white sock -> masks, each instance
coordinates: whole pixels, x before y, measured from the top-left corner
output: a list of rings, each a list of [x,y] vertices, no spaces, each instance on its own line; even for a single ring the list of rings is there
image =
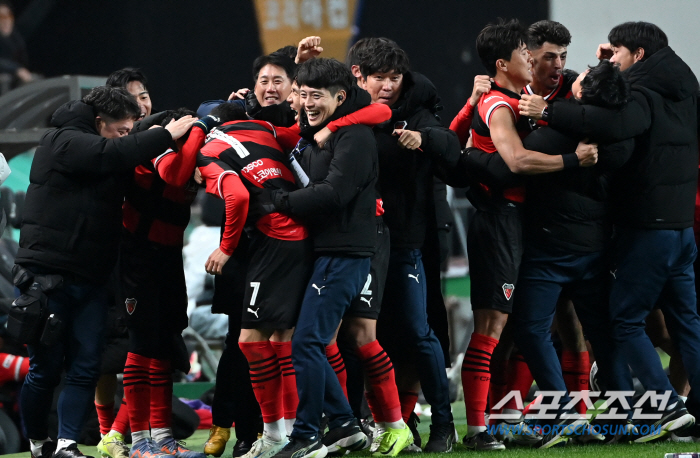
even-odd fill
[[[149,430],[144,430],[140,431],[132,432],[131,437],[132,435],[132,444],[135,445],[144,440],[148,440],[151,439],[151,435]]]
[[[158,445],[167,439],[172,438],[172,428],[152,428],[151,433],[152,438]]]
[[[679,397],[684,403],[687,402],[688,397],[687,396],[683,396],[679,395]]]
[[[390,422],[384,422],[386,428],[387,427],[393,429],[404,429],[406,425],[402,418],[401,417],[398,421]]]
[[[42,440],[36,440],[30,439],[30,445],[31,453],[35,456],[41,456],[41,455],[43,444],[51,440],[48,436],[46,439]],[[43,457],[41,458],[45,458],[47,457]]]
[[[285,425],[286,433],[288,436],[292,434],[294,424],[296,420],[296,418],[286,419],[285,417]]]
[[[474,426],[468,425],[468,428],[467,437],[472,437],[481,432],[483,432],[487,430],[486,426]]]
[[[107,434],[110,436],[114,436],[116,434],[123,436],[123,435],[124,434],[119,431],[113,429]]]
[[[57,444],[56,450],[61,450],[66,448],[71,445],[76,443],[76,441],[68,439],[58,439]]]
[[[286,427],[284,417],[274,422],[268,423],[264,423],[264,429],[263,434],[269,439],[273,441],[278,442],[282,440],[286,435]]]

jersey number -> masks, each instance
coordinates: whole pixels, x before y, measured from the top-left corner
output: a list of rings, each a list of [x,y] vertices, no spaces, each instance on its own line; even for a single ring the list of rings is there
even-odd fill
[[[373,291],[369,289],[371,285],[372,277],[369,273],[366,282],[362,291],[361,290],[361,295],[367,295],[371,296]]]
[[[252,297],[249,305],[251,306],[255,305],[255,303],[260,285],[260,282],[250,282],[250,285],[253,289]]]

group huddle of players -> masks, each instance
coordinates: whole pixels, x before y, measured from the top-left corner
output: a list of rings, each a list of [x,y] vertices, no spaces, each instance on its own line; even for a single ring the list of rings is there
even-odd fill
[[[124,375],[126,407],[120,421],[102,426],[101,452],[114,457],[150,458],[173,453],[189,458],[203,455],[180,446],[168,451],[155,445],[166,423],[174,335],[186,327],[182,262],[179,251],[197,183],[225,203],[220,246],[207,258],[206,272],[217,275],[217,295],[230,302],[231,329],[222,361],[240,350],[250,380],[232,379],[219,370],[211,432],[204,453],[222,456],[234,414],[224,412],[232,390],[252,390],[263,418],[262,435],[248,438],[239,433],[233,456],[311,458],[369,448],[374,456],[395,456],[400,452],[422,450],[411,418],[420,388],[433,413],[427,452],[450,452],[456,440],[445,367],[451,365],[429,323],[428,298],[439,285],[439,210],[445,203],[445,184],[464,189],[477,211],[469,226],[468,248],[475,327],[461,369],[469,431],[462,441],[469,450],[503,450],[506,442],[547,448],[569,441],[651,441],[670,434],[692,438],[694,420],[681,398],[695,382],[700,321],[695,310],[693,212],[698,163],[697,143],[679,131],[697,128],[697,79],[668,46],[664,33],[651,23],[625,23],[610,31],[610,44],[599,47],[600,64],[579,74],[564,69],[571,36],[563,24],[541,20],[525,30],[516,20],[487,26],[477,37],[477,50],[488,75],[476,76],[473,94],[447,130],[437,119],[438,92],[426,77],[410,70],[408,56],[394,41],[383,38],[362,39],[350,49],[347,66],[322,56],[319,36],[258,58],[253,65],[255,88],[232,93],[228,100],[204,102],[195,115],[200,118],[175,147],[137,168],[125,202],[120,268],[131,337]],[[644,386],[658,415],[644,431],[633,415],[632,395],[608,397],[610,409],[620,409],[618,434],[606,436],[589,427],[589,372],[595,356],[599,392],[634,391],[629,366]],[[143,117],[135,131],[195,114],[182,109],[153,115],[143,74],[127,68],[113,74],[107,84],[127,89],[139,102]],[[671,386],[644,331],[645,321],[663,323],[664,316],[674,343],[663,342],[677,363]],[[557,392],[554,418],[531,421],[523,404],[534,378],[541,391]],[[684,121],[673,124],[675,143],[658,132],[660,109],[667,118],[682,112]],[[357,420],[364,397],[371,413],[373,429]],[[235,419],[242,430],[258,416],[249,411]],[[355,396],[351,387],[364,373],[364,393]],[[132,449],[122,444],[128,423],[132,432]],[[613,312],[607,306],[615,301],[627,304]]]

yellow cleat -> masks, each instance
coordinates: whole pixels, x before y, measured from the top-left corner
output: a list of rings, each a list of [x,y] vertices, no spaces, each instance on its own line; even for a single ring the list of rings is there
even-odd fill
[[[224,452],[227,443],[230,438],[230,428],[225,428],[214,425],[210,429],[209,437],[204,446],[204,453],[208,455],[212,455],[219,458]]]

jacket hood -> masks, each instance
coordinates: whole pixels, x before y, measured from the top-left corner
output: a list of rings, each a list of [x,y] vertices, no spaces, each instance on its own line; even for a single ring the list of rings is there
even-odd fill
[[[51,121],[51,125],[58,128],[67,127],[75,127],[86,132],[98,134],[95,124],[95,120],[96,116],[93,110],[92,106],[86,104],[79,100],[75,100],[66,103],[57,109],[52,116]]]
[[[400,97],[392,107],[392,119],[397,120],[404,120],[409,118],[415,113],[423,108],[427,109],[435,113],[443,108],[438,104],[440,100],[437,90],[431,81],[426,77],[419,73],[410,71],[403,74],[403,89]]]
[[[301,136],[309,141],[313,141],[313,135],[319,131],[329,123],[342,117],[354,112],[371,104],[371,97],[367,92],[359,88],[354,83],[347,95],[344,103],[339,106],[333,114],[321,124],[317,126],[310,126],[304,110],[302,109],[299,115],[300,119]]]
[[[668,45],[655,53],[646,60],[633,64],[625,73],[632,86],[640,86],[656,92],[666,98],[676,101],[685,99],[697,93],[698,89],[698,81],[691,69]]]

